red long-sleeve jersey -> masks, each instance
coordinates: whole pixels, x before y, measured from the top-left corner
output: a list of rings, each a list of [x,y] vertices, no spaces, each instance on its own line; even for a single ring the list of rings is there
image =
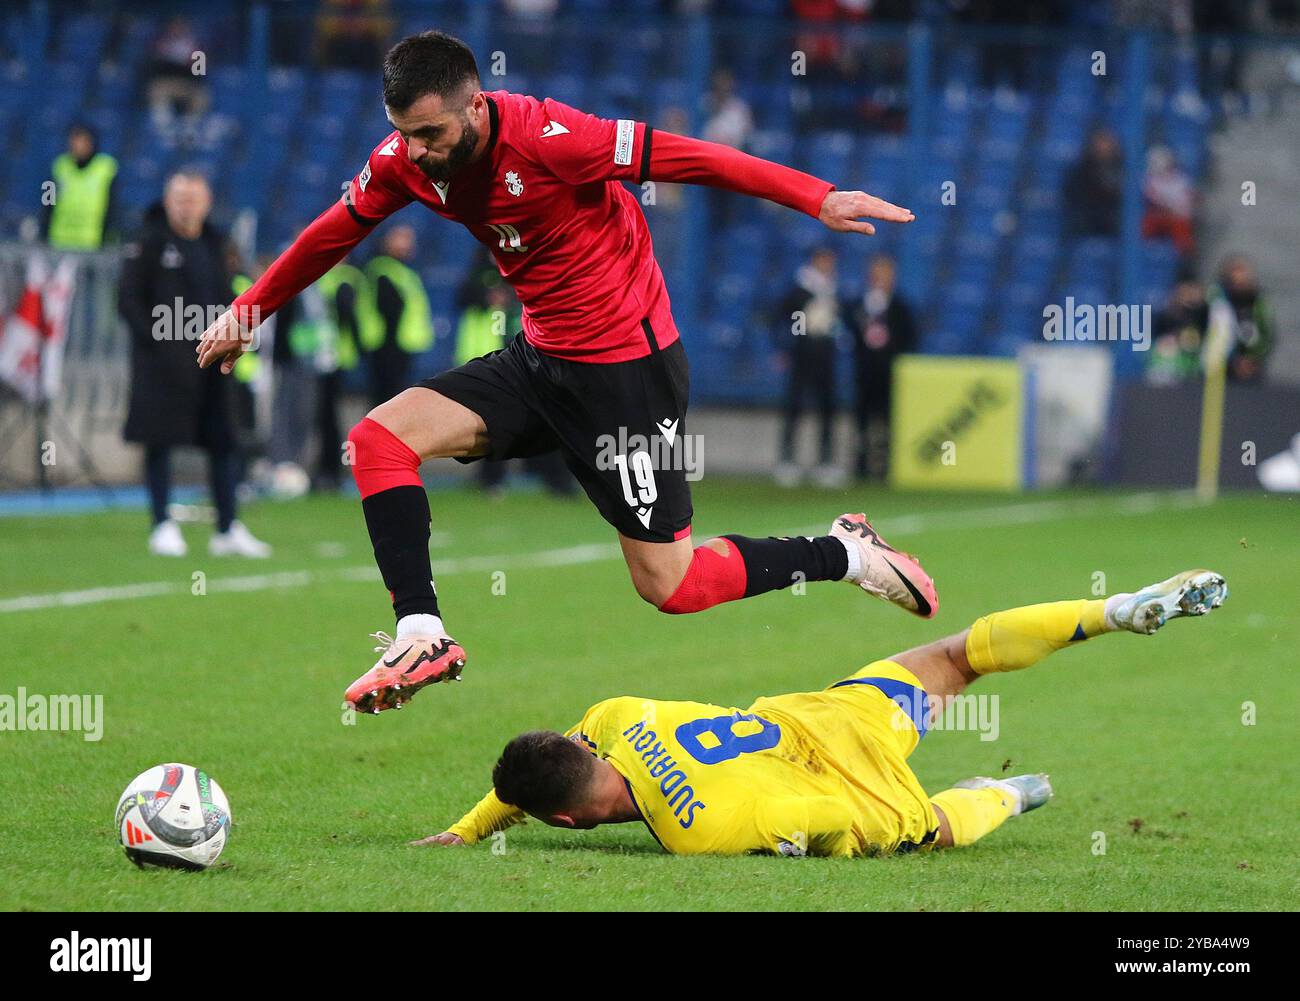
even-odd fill
[[[263,319],[342,259],[379,221],[413,201],[465,226],[491,250],[501,273],[522,302],[524,336],[541,352],[587,362],[613,363],[649,354],[647,323],[661,349],[678,338],[669,299],[638,199],[621,182],[661,181],[699,183],[765,198],[816,217],[832,184],[721,145],[659,131],[636,121],[602,119],[550,100],[499,91],[487,94],[490,128],[486,154],[442,184],[431,181],[409,159],[406,143],[395,131],[375,148],[341,200],[319,216],[235,304],[236,308],[258,308]]]

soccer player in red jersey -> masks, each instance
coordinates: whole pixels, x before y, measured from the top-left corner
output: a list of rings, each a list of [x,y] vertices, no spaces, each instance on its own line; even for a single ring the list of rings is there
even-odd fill
[[[403,39],[385,56],[383,98],[394,131],[377,146],[347,189],[205,333],[196,349],[201,367],[218,363],[227,374],[251,340],[252,328],[347,255],[381,220],[413,201],[468,228],[490,251],[523,304],[522,332],[505,348],[423,382],[376,408],[351,431],[353,469],[378,567],[392,595],[398,627],[374,667],[347,689],[347,701],[369,713],[399,707],[426,684],[459,676],[466,655],[442,624],[428,553],[430,512],[417,467],[426,458],[522,458],[557,449],[603,517],[616,529],[636,592],[665,613],[688,613],[806,581],[845,580],[928,619],[938,609],[934,584],[914,559],[884,544],[861,514],[840,516],[826,536],[755,539],[733,534],[693,545],[689,486],[682,462],[673,459],[685,433],[689,371],[647,225],[636,198],[621,182],[667,181],[705,184],[764,198],[816,217],[833,231],[873,234],[871,219],[902,223],[914,218],[906,209],[723,146],[656,130],[634,120],[602,120],[557,102],[503,91],[484,92],[471,49],[455,38],[433,31]]]

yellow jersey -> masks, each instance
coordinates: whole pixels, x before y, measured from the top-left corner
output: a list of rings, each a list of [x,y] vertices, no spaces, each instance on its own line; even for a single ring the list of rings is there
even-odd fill
[[[939,827],[932,805],[906,761],[925,729],[926,696],[918,680],[898,664],[880,660],[824,691],[760,698],[745,710],[703,703],[619,697],[597,703],[565,734],[611,765],[621,774],[647,828],[665,850],[677,854],[774,853],[784,855],[851,856],[881,854],[932,843]],[[489,794],[449,831],[470,844],[524,819],[526,815]]]

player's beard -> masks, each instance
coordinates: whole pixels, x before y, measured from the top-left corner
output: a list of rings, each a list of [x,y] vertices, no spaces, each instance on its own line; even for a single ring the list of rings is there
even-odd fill
[[[426,159],[416,162],[417,167],[433,182],[445,182],[471,161],[481,133],[471,124],[467,115],[462,117],[462,135],[460,139],[443,160],[433,163]]]

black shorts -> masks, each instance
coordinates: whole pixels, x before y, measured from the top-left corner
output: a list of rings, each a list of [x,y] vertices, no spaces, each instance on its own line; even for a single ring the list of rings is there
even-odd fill
[[[576,362],[538,352],[520,333],[504,348],[419,383],[467,407],[483,418],[489,436],[489,459],[523,458],[557,450],[605,520],[627,537],[650,542],[669,542],[689,534],[692,511],[688,478],[695,478],[697,452],[687,444],[685,421],[689,390],[689,366],[680,339],[661,351],[646,323],[651,354],[639,359],[608,364]]]

